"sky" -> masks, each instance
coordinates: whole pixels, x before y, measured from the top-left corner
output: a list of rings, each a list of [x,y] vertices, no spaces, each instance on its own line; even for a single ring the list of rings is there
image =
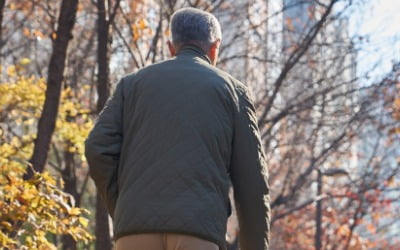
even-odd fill
[[[376,70],[370,72],[372,78],[381,76],[387,71],[391,69],[391,62],[394,60],[400,61],[400,0],[371,0],[362,7],[362,11],[355,11],[350,17],[350,24],[349,31],[351,35],[360,35],[366,37],[368,42],[363,49],[358,55],[358,60],[357,71],[361,74],[370,70],[374,63],[375,62],[379,61]]]

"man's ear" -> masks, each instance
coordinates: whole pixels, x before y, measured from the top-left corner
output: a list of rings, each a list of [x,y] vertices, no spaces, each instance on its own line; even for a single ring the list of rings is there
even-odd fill
[[[176,55],[176,50],[174,46],[170,40],[169,41],[168,39],[167,44],[172,58],[173,57]]]
[[[211,46],[208,52],[208,55],[211,60],[213,65],[216,65],[216,63],[218,59],[219,50],[221,41],[219,40],[218,40],[214,42]]]

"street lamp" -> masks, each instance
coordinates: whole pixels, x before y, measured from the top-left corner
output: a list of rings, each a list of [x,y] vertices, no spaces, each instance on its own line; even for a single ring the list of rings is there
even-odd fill
[[[315,249],[317,250],[321,250],[322,246],[322,227],[321,229],[322,223],[322,187],[323,183],[322,180],[323,176],[337,177],[342,176],[349,176],[349,172],[347,170],[340,168],[331,168],[323,170],[319,168],[315,170],[317,170],[317,189],[316,210],[316,214],[315,221],[316,225],[315,244]]]

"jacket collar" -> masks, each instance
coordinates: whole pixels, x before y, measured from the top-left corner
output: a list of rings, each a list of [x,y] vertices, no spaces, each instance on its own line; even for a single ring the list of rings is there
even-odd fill
[[[201,58],[203,60],[211,64],[211,60],[210,59],[204,51],[200,48],[194,45],[185,45],[179,50],[176,56],[178,57],[182,55],[190,56],[195,57]]]

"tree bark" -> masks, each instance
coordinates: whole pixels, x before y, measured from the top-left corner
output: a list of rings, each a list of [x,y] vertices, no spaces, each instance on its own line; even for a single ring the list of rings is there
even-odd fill
[[[77,186],[77,180],[75,168],[74,154],[68,151],[69,146],[72,144],[68,142],[66,147],[64,151],[65,167],[62,172],[62,176],[64,183],[64,191],[67,193],[71,194],[76,202],[75,206],[79,207],[80,205],[80,194],[78,193]],[[77,248],[77,242],[69,235],[63,235],[62,239],[63,245],[63,250],[76,250]]]
[[[6,0],[0,0],[0,48],[1,48],[3,43],[2,38],[2,25],[3,15],[5,3]]]
[[[0,0],[0,65],[2,65],[1,60],[2,62],[1,53],[2,55],[1,51],[2,46],[3,48],[2,32],[2,27],[3,15],[5,3],[6,0]],[[0,73],[0,81],[1,79],[1,71]]]
[[[101,199],[99,194],[97,194],[96,197],[96,214],[95,221],[96,219],[95,234],[96,238],[95,247],[96,250],[111,250],[112,248],[112,241],[110,235],[109,215],[104,204]]]
[[[42,172],[45,166],[52,136],[54,131],[59,107],[65,64],[66,55],[69,42],[72,37],[72,32],[75,20],[77,10],[78,0],[63,0],[61,4],[61,8],[58,22],[58,26],[49,65],[47,82],[47,86],[43,108],[38,125],[37,137],[34,144],[34,150],[30,162],[35,171]],[[32,170],[28,167],[28,171],[24,178],[30,178],[33,174]]]
[[[99,113],[103,108],[108,98],[110,93],[109,78],[109,57],[108,53],[109,49],[109,23],[106,18],[105,0],[97,0],[98,16],[97,24],[98,36],[98,48],[97,52],[98,70],[97,93],[98,93],[97,112]]]
[[[107,21],[107,15],[105,5],[105,0],[97,0],[98,17],[97,24],[97,35],[98,40],[97,57],[98,68],[97,83],[97,91],[98,95],[97,108],[97,113],[100,113],[104,106],[110,94],[109,73],[109,21]],[[112,249],[112,241],[110,235],[110,228],[107,210],[100,198],[99,194],[96,195],[96,224],[95,231],[96,241],[95,245],[97,250],[108,250]]]
[[[77,250],[77,247],[76,242],[73,238],[72,236],[68,235],[63,235],[62,238],[63,245],[62,249],[65,250]]]

